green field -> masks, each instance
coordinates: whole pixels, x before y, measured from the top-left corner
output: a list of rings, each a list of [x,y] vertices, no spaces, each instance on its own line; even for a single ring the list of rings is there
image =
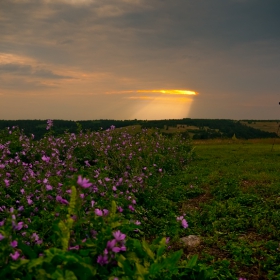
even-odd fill
[[[280,238],[279,234],[280,230],[280,145],[277,141],[272,149],[273,140],[245,141],[216,141],[195,142],[196,157],[185,172],[178,176],[174,183],[189,190],[191,185],[202,193],[192,198],[186,198],[180,201],[181,211],[185,213],[189,224],[189,234],[193,234],[201,237],[202,243],[197,247],[189,251],[185,249],[185,256],[198,254],[201,260],[214,267],[221,279],[236,279],[236,276],[248,279],[280,279]]]

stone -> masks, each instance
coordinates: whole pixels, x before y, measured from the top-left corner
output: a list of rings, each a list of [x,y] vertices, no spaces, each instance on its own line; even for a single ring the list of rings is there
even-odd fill
[[[180,238],[180,243],[181,243],[185,246],[189,248],[194,248],[200,245],[201,240],[198,236],[194,235],[190,235],[185,237]]]

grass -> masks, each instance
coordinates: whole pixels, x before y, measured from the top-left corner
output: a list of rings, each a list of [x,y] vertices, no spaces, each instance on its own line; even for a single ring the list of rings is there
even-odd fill
[[[196,158],[189,166],[187,170],[179,175],[173,184],[178,184],[187,191],[192,184],[198,191],[197,196],[183,199],[180,202],[181,213],[186,213],[186,218],[189,223],[190,234],[199,235],[203,241],[200,246],[191,251],[185,250],[185,257],[194,254],[198,254],[201,261],[213,266],[222,279],[236,279],[236,276],[244,277],[248,279],[280,279],[280,269],[279,265],[280,259],[280,239],[279,235],[280,227],[280,184],[279,179],[280,161],[280,146],[277,142],[272,149],[271,141],[207,141],[195,143]]]
[[[269,132],[276,133],[277,133],[279,125],[279,122],[277,121],[241,121],[242,124],[249,126],[253,128],[258,129]]]

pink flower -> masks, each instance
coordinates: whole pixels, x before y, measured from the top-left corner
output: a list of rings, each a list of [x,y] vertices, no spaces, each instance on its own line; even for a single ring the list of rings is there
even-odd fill
[[[113,235],[116,241],[121,241],[125,239],[126,235],[120,232],[120,230],[119,230],[115,232],[114,231]]]
[[[184,218],[181,223],[183,227],[183,228],[187,228],[188,226],[188,224],[186,220]]]
[[[101,265],[102,266],[109,263],[108,260],[108,258],[106,254],[105,256],[99,255],[97,259],[97,263]]]
[[[49,162],[50,161],[50,157],[43,155],[42,160],[46,162]]]
[[[20,254],[17,250],[14,254],[10,254],[10,255],[13,260],[17,260],[19,258]]]
[[[27,201],[30,206],[33,202],[29,197],[27,200]]]
[[[17,247],[18,243],[15,239],[14,242],[13,240],[10,244],[13,248]]]
[[[103,214],[102,210],[101,210],[97,208],[95,210],[95,214],[98,216],[103,216]]]
[[[68,205],[69,203],[65,198],[64,200],[61,196],[57,195],[59,196],[56,196],[56,201],[60,202],[62,204]]]
[[[134,211],[135,211],[134,207],[131,205],[128,206],[129,210]]]
[[[84,188],[88,188],[93,185],[91,184],[93,183],[89,183],[89,180],[85,178],[81,178],[83,177],[80,175],[78,177],[77,184]]]
[[[46,185],[46,190],[48,191],[53,189],[54,188],[50,185]]]

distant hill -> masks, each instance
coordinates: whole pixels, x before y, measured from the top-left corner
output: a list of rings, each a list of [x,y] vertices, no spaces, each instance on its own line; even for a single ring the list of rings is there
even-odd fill
[[[234,134],[239,139],[272,138],[279,137],[276,133],[279,125],[280,121],[242,120],[238,121],[226,119],[195,119],[186,118],[182,119],[150,120],[110,120],[106,119],[82,121],[74,122],[76,121],[54,120],[53,130],[55,135],[60,135],[67,131],[71,133],[77,133],[80,129],[94,131],[105,130],[109,128],[113,125],[117,128],[125,127],[129,127],[130,131],[132,126],[135,126],[134,133],[139,132],[143,129],[153,129],[157,128],[162,134],[172,137],[173,133],[180,133],[187,137],[195,139],[232,138]],[[46,128],[46,120],[0,120],[0,131],[8,127],[17,126],[21,129],[23,129],[25,134],[28,135],[35,134],[35,139],[39,139],[43,137],[47,131]]]

